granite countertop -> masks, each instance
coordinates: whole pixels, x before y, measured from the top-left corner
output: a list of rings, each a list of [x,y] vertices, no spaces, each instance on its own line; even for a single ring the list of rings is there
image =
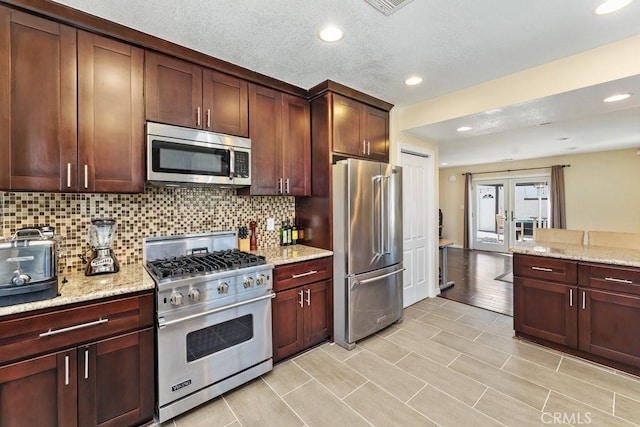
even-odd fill
[[[640,267],[640,251],[636,250],[612,247],[587,246],[583,245],[543,242],[525,242],[510,249],[510,252],[529,255],[541,256],[564,259],[579,261],[600,263],[624,266]]]
[[[249,252],[259,255],[265,256],[267,262],[272,264],[275,266],[331,256],[333,252],[328,250],[302,245],[293,245],[291,246],[280,246],[261,248]]]
[[[85,276],[83,272],[73,273],[59,277],[59,296],[51,299],[38,301],[30,303],[18,304],[0,308],[0,317],[8,315],[70,304],[79,302],[88,301],[146,290],[154,289],[155,283],[141,264],[121,266],[119,273],[90,276]],[[63,283],[63,277],[67,277],[67,282]]]
[[[155,282],[140,263],[133,265],[121,265],[119,273],[90,276],[85,276],[83,272],[73,273],[59,277],[59,296],[54,298],[30,303],[18,304],[0,308],[0,317],[30,311],[55,307],[75,303],[89,301],[146,290],[155,289]],[[251,253],[265,256],[267,261],[275,266],[290,263],[331,256],[332,252],[327,250],[301,245],[293,245],[293,246],[261,248]],[[67,280],[66,284],[62,282],[64,276]]]

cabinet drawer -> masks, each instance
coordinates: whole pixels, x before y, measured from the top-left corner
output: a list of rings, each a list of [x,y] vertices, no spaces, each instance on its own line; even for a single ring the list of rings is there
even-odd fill
[[[640,295],[640,269],[629,267],[628,268],[590,264],[580,264],[579,271],[579,286],[588,287],[622,293],[636,295]]]
[[[0,364],[10,361],[32,356],[92,341],[98,339],[139,329],[153,325],[153,294],[119,299],[59,310],[47,313],[21,317],[5,321],[0,323]]]
[[[274,272],[274,289],[276,292],[319,281],[331,278],[332,274],[332,257],[327,257],[295,263],[277,267]]]
[[[513,263],[515,276],[526,277],[571,284],[577,284],[577,262],[540,256],[531,256],[519,254],[514,254],[514,258]]]

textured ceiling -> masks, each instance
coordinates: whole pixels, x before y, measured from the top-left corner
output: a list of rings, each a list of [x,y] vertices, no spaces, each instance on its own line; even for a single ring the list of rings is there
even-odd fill
[[[409,105],[620,40],[640,33],[640,2],[636,1],[624,10],[604,17],[596,16],[593,12],[601,0],[415,0],[386,17],[363,0],[180,0],[55,0],[67,5],[307,89],[327,79],[333,80],[399,106]],[[334,44],[324,44],[315,35],[324,24],[335,24],[344,30],[344,39]],[[406,87],[402,81],[413,73],[422,76],[425,82],[415,87]],[[505,114],[501,120],[508,122],[511,118]]]

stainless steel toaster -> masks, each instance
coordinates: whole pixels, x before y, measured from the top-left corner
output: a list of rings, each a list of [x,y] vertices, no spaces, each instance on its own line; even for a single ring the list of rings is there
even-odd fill
[[[40,229],[24,229],[19,231],[11,238],[0,241],[0,306],[4,306],[52,298],[58,295],[57,245],[52,236],[45,235]]]

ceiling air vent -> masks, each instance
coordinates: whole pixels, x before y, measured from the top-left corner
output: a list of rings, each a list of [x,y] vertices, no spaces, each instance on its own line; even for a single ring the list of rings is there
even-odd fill
[[[385,15],[388,16],[409,3],[414,0],[365,0],[376,9]]]

